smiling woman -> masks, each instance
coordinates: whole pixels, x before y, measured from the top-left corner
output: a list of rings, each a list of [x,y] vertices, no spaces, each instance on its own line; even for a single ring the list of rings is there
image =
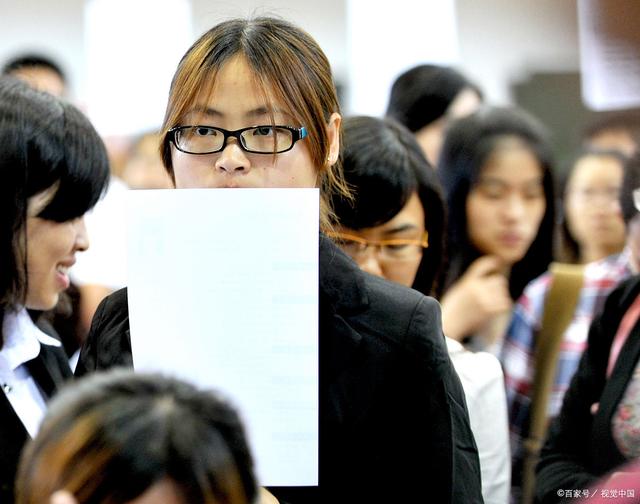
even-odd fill
[[[104,146],[88,120],[74,107],[47,94],[38,92],[11,78],[1,78],[0,83],[0,172],[2,176],[0,187],[0,343],[0,378],[3,392],[0,396],[0,418],[4,418],[0,430],[0,502],[12,502],[13,477],[21,448],[27,438],[35,435],[45,409],[45,403],[65,377],[71,374],[59,342],[39,330],[26,310],[48,310],[54,307],[60,295],[69,285],[68,269],[74,264],[76,253],[89,247],[82,217],[97,201],[107,185],[109,169]]]

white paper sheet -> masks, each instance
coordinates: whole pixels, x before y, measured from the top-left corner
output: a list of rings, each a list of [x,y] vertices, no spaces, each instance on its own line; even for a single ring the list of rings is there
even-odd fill
[[[317,189],[186,189],[178,190],[131,191],[128,208],[128,261],[130,328],[135,370],[161,370],[222,391],[239,408],[248,431],[261,484],[278,486],[317,485],[318,439],[318,249],[319,195]]]

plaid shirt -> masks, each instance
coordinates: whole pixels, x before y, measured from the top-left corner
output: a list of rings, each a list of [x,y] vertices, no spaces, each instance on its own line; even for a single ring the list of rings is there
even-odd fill
[[[522,457],[522,442],[527,434],[529,417],[531,388],[533,384],[535,337],[542,321],[545,299],[550,285],[551,275],[547,272],[530,283],[514,307],[513,314],[500,353],[500,359],[504,370],[510,427],[510,437],[513,469],[512,486],[519,488]],[[584,271],[584,281],[573,317],[563,336],[560,347],[556,374],[547,409],[548,417],[554,417],[559,413],[565,393],[576,370],[583,351],[586,347],[589,327],[594,315],[601,310],[607,295],[620,281],[631,274],[629,266],[629,253],[627,249],[622,253],[586,265]]]

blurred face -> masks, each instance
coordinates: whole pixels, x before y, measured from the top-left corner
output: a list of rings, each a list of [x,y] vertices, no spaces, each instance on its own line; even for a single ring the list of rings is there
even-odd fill
[[[57,73],[46,67],[24,67],[11,72],[13,76],[23,81],[31,87],[38,90],[47,92],[56,97],[62,97],[65,93],[65,84]]]
[[[360,253],[356,253],[349,247],[342,247],[356,262],[361,269],[370,273],[409,287],[412,286],[419,266],[422,259],[422,248],[416,246],[390,245],[381,250],[381,247],[370,246]],[[357,230],[344,228],[343,231],[369,241],[376,242],[391,240],[406,239],[419,241],[425,232],[425,214],[418,195],[414,193],[400,212],[386,223],[375,227]]]
[[[466,88],[461,91],[451,103],[444,116],[425,126],[416,132],[416,139],[421,147],[426,157],[433,167],[437,166],[446,128],[450,121],[466,116],[474,112],[481,104],[480,98],[476,92],[470,88]]]
[[[565,197],[565,209],[567,226],[571,234],[584,252],[588,251],[600,257],[585,257],[586,260],[595,260],[619,251],[623,248],[625,240],[625,228],[618,199],[623,177],[623,168],[620,161],[615,158],[595,155],[581,158],[574,167],[567,185]]]
[[[132,155],[127,161],[124,168],[121,177],[131,189],[167,189],[173,187],[173,184],[163,165],[162,160],[158,151],[158,139],[157,135],[148,135],[140,141]]]
[[[36,217],[50,200],[54,192],[50,189],[36,195],[28,200],[28,213],[26,225],[27,251],[27,271],[28,285],[26,301],[26,307],[31,309],[46,310],[53,308],[57,303],[60,293],[69,287],[70,283],[68,272],[69,268],[75,263],[75,252],[86,250],[89,245],[83,217],[61,223]]]
[[[306,138],[297,141],[291,150],[277,155],[249,153],[241,148],[236,138],[230,137],[223,151],[213,154],[197,155],[184,153],[171,146],[176,188],[183,188],[316,187],[318,171],[310,156],[307,145],[310,139]],[[235,130],[246,127],[272,124],[265,99],[253,79],[252,73],[242,56],[236,56],[223,66],[216,79],[216,84],[212,94],[205,103],[196,103],[181,125],[203,125]],[[298,127],[306,126],[297,122],[282,104],[268,97],[275,109],[274,124]],[[332,151],[337,159],[340,118],[335,113],[329,124]]]
[[[481,170],[479,180],[469,193],[466,204],[467,230],[471,243],[483,254],[490,254],[499,257],[508,268],[523,258],[536,236],[546,208],[546,203],[543,186],[543,172],[540,163],[530,150],[514,139],[499,145],[488,158]]]

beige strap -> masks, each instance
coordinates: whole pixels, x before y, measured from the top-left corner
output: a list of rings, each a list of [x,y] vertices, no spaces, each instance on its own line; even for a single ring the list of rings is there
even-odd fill
[[[551,285],[545,301],[542,322],[537,338],[534,361],[534,377],[531,400],[529,434],[524,442],[525,456],[523,464],[522,504],[533,503],[535,483],[535,469],[547,428],[547,411],[549,399],[555,377],[560,346],[564,332],[573,318],[583,283],[585,266],[553,262],[550,267],[552,278]]]

